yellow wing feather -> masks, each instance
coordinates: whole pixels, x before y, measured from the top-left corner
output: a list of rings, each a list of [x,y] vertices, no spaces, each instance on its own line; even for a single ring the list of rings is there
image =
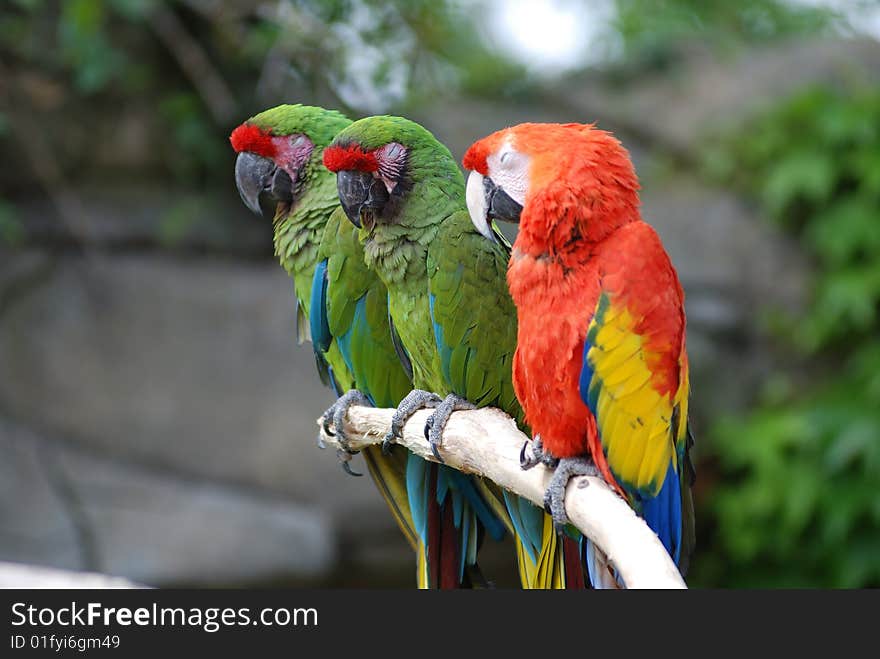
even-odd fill
[[[681,405],[681,412],[686,414],[687,387],[685,380],[674,399],[660,394],[652,385],[652,373],[648,365],[649,355],[642,337],[634,331],[635,319],[625,307],[611,303],[602,312],[595,314],[587,332],[591,344],[587,352],[588,365],[592,371],[591,391],[597,390],[594,407],[600,438],[609,466],[617,479],[623,484],[650,496],[657,495],[671,461],[675,459],[671,424],[673,405]]]

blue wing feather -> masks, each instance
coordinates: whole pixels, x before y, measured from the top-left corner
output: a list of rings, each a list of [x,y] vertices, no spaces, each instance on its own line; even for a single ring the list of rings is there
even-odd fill
[[[309,324],[312,341],[316,349],[325,352],[329,349],[333,338],[330,331],[327,314],[327,293],[328,281],[327,272],[328,262],[325,258],[317,264],[313,277],[310,301],[310,313]]]

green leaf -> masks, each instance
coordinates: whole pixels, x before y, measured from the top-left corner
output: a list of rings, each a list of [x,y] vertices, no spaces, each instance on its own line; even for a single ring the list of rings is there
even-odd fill
[[[769,172],[762,190],[762,197],[770,212],[778,216],[797,200],[801,199],[816,203],[827,200],[835,183],[835,169],[833,160],[827,153],[816,150],[797,151],[784,156]]]
[[[863,255],[871,259],[880,257],[880,226],[878,226],[878,209],[876,205],[861,197],[850,196],[828,206],[820,212],[815,213],[809,222],[805,231],[805,238],[816,254],[828,262],[829,266],[841,267]]]

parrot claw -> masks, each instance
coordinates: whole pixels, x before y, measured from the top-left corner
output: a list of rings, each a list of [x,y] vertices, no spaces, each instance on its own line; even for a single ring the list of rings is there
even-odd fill
[[[573,477],[582,476],[599,476],[600,472],[588,457],[576,457],[560,459],[551,479],[544,498],[544,507],[547,512],[552,515],[557,532],[559,532],[570,522],[565,510],[564,503],[566,487],[568,483]]]
[[[449,418],[454,411],[463,410],[471,410],[476,409],[476,406],[465,399],[454,394],[450,394],[437,405],[435,412],[429,417],[425,425],[424,432],[426,438],[430,445],[433,455],[440,463],[445,462],[439,453],[439,447],[442,442],[442,435]]]
[[[337,457],[344,472],[354,477],[361,477],[362,474],[353,470],[350,465],[350,461],[355,453],[349,451],[345,449],[337,449]]]
[[[530,444],[528,440],[524,443],[520,453],[520,463],[521,469],[526,470],[530,469],[540,463],[552,469],[556,468],[559,462],[557,458],[553,457],[549,452],[544,449],[540,434],[536,434],[534,438],[531,442],[531,457],[527,456],[527,450]]]
[[[540,433],[531,441],[532,451],[531,457],[525,454],[529,446],[529,440],[524,443],[522,448],[519,453],[519,467],[525,472],[539,463],[554,470],[559,463],[559,458],[554,458],[549,451],[544,450],[544,443],[541,439]]]
[[[426,391],[417,389],[410,392],[399,404],[392,418],[391,426],[384,438],[382,444],[382,451],[384,455],[389,455],[392,446],[402,435],[403,427],[416,411],[425,408],[434,408],[441,402],[441,398],[436,394]]]
[[[335,437],[339,445],[348,453],[352,453],[343,429],[345,418],[350,407],[354,405],[372,406],[364,394],[358,390],[352,389],[344,394],[329,408],[325,411],[322,417],[322,428],[329,437]],[[319,447],[323,448],[323,442],[319,436]],[[335,428],[335,433],[331,428]]]
[[[390,455],[392,447],[396,441],[397,437],[392,433],[394,432],[390,431],[385,435],[382,442],[381,447],[382,454],[386,456]]]

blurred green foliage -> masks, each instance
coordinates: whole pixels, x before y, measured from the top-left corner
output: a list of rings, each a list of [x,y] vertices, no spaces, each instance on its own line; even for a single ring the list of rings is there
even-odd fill
[[[740,0],[733,2],[726,0],[616,0],[616,17],[611,28],[623,47],[618,60],[625,68],[638,70],[667,68],[675,61],[683,49],[698,44],[720,53],[731,52],[741,47],[795,36],[816,35],[844,26],[839,14],[825,7],[814,7],[777,0]]]
[[[803,92],[726,139],[708,155],[707,166],[716,179],[750,192],[778,225],[794,235],[816,265],[813,297],[804,316],[776,316],[772,328],[810,362],[809,376],[798,381],[782,373],[762,391],[756,409],[744,418],[727,419],[716,429],[713,450],[721,472],[708,504],[717,529],[708,547],[701,548],[698,580],[721,586],[805,586],[880,587],[880,451],[880,293],[880,90],[864,90],[853,93],[817,89]]]
[[[155,109],[155,116],[174,148],[164,147],[160,156],[165,171],[183,182],[226,181],[225,137],[233,126],[254,112],[277,103],[295,101],[333,106],[354,115],[405,109],[451,91],[498,96],[516,95],[529,85],[523,69],[489,47],[477,32],[475,19],[485,7],[477,1],[464,8],[457,3],[432,0],[291,0],[284,2],[203,3],[192,0],[161,2],[154,0],[16,0],[0,14],[0,54],[29,88],[61,88],[68,115],[81,114],[80,121],[98,123],[114,112],[138,105]],[[29,94],[16,94],[20,112],[31,112]]]

